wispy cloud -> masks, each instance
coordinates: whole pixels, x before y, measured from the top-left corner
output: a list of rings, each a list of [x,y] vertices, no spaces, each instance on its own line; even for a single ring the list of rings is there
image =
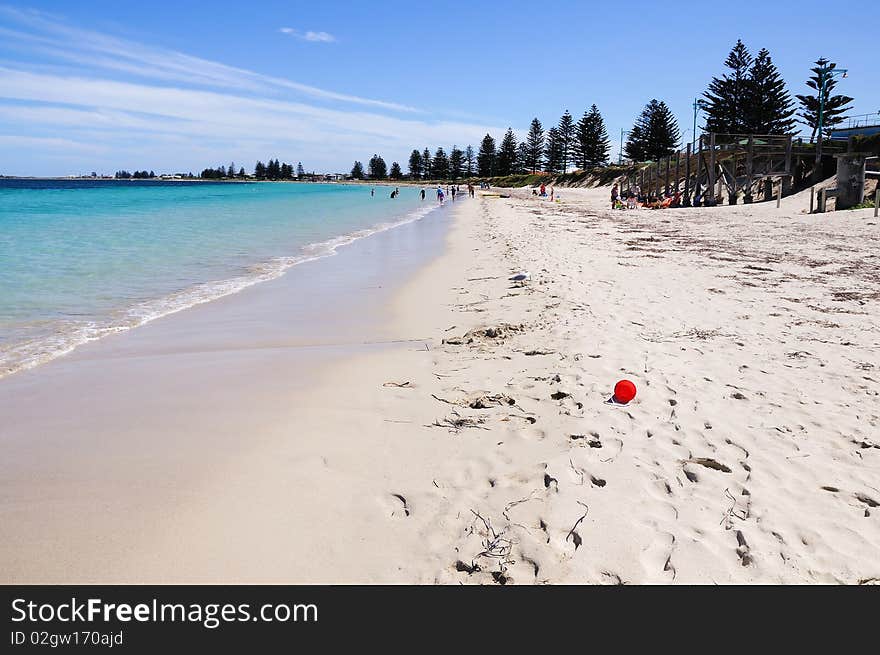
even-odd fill
[[[336,41],[336,38],[330,33],[322,31],[307,31],[303,32],[294,28],[286,27],[282,27],[279,31],[283,33],[305,41],[323,43],[331,43]]]
[[[42,54],[95,68],[114,70],[149,78],[249,91],[270,91],[291,90],[313,98],[368,106],[395,111],[414,112],[416,108],[398,103],[337,92],[247,70],[162,48],[153,47],[92,31],[75,28],[39,12],[22,10],[0,5],[0,16],[32,31],[28,32],[0,27],[0,33],[6,42],[6,47],[18,46],[23,50]]]
[[[0,6],[0,36],[6,49],[24,56],[4,59],[0,67],[0,137],[10,161],[58,162],[59,152],[65,152],[65,167],[79,161],[81,171],[121,165],[195,169],[230,159],[248,162],[271,155],[303,161],[316,168],[344,170],[355,160],[380,151],[390,160],[404,161],[413,147],[476,143],[488,130],[500,134],[500,129],[473,122],[444,120],[402,104],[330,91],[172,51],[123,40],[105,34],[81,30],[46,15]],[[22,170],[18,173],[58,173],[74,171]],[[38,62],[27,56],[39,52]]]

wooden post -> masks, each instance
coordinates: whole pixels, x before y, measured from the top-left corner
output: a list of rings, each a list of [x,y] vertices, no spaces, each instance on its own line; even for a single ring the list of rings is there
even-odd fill
[[[747,148],[746,171],[746,178],[747,178],[744,196],[744,203],[751,203],[753,198],[751,190],[751,186],[753,181],[754,143],[754,139],[753,135],[749,135]]]
[[[786,176],[780,181],[786,194],[790,193],[793,186],[792,153],[793,146],[792,141],[792,136],[788,135],[786,140],[785,149],[785,170]]]
[[[878,211],[880,211],[880,182],[878,182],[878,185],[875,190],[874,214],[874,217],[878,217]]]
[[[680,175],[680,151],[677,151],[676,154],[675,180],[675,186],[674,184],[675,193],[678,194],[680,189],[679,185]]]
[[[702,133],[699,138],[699,147],[697,155],[696,167],[694,183],[694,206],[698,206],[697,197],[701,195],[700,174],[700,170],[704,164],[703,159],[703,144],[704,136]],[[702,202],[702,197],[700,201]]]
[[[809,212],[810,214],[814,213],[814,202],[815,186],[811,186],[810,201],[810,205]]]
[[[655,163],[652,190],[655,196],[659,195],[660,183],[660,158],[658,157]]]
[[[780,179],[779,186],[777,190],[777,200],[776,207],[779,208],[781,203],[782,189],[782,179]]]
[[[670,171],[670,157],[668,154],[666,158],[665,173],[665,192],[668,196],[670,189],[669,177]]]
[[[711,194],[716,194],[715,186],[716,178],[716,154],[715,150],[716,142],[716,136],[713,131],[710,135],[710,158],[708,170],[708,183],[706,193]],[[709,206],[715,206],[715,195],[709,199]],[[704,206],[706,206],[705,198],[704,200]]]
[[[691,206],[690,186],[691,166],[691,142],[686,145],[685,184],[684,196],[682,205],[686,208]]]

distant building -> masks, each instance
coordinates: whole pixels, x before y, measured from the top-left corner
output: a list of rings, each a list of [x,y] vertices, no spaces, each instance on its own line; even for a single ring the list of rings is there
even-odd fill
[[[880,134],[880,124],[876,124],[872,125],[862,125],[844,128],[838,128],[831,130],[830,137],[832,140],[847,141],[850,137],[859,135],[864,136],[868,136]]]

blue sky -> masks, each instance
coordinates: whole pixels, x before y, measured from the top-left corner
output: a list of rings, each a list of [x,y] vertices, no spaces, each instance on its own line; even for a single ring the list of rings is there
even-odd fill
[[[857,99],[852,115],[880,111],[880,67],[876,62],[876,1],[857,0],[838,5],[821,2],[738,2],[734,5],[699,2],[461,2],[224,2],[47,1],[5,4],[0,0],[0,174],[57,175],[145,168],[159,171],[194,170],[235,161],[251,169],[256,158],[301,161],[308,170],[348,171],[354,158],[365,162],[374,151],[404,164],[412,148],[474,144],[488,131],[498,138],[509,125],[522,134],[534,115],[550,126],[566,108],[577,117],[594,102],[603,114],[616,151],[621,128],[629,128],[644,104],[653,97],[667,101],[690,139],[692,103],[715,74],[738,37],[754,52],[767,46],[793,94],[802,92],[812,61],[823,55],[851,72],[838,88]]]

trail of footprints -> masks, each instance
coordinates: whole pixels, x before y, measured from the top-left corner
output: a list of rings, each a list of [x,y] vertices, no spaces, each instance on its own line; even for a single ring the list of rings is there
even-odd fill
[[[602,471],[627,452],[625,463],[644,484],[645,499],[659,507],[645,527],[651,536],[641,552],[642,581],[675,581],[679,573],[678,554],[708,536],[683,518],[683,512],[716,511],[729,555],[743,567],[755,567],[758,557],[749,542],[752,496],[749,488],[752,475],[749,450],[709,422],[701,420],[702,430],[693,428],[698,402],[683,408],[672,382],[645,363],[643,373],[654,395],[664,386],[669,394],[665,413],[647,427],[626,410],[620,411],[605,430],[583,429],[598,409],[583,406],[588,385],[581,377],[589,361],[602,359],[597,353],[568,352],[542,344],[541,334],[551,332],[565,344],[578,344],[584,326],[573,314],[591,315],[590,306],[552,294],[547,266],[541,269],[527,289],[509,289],[499,298],[485,297],[479,308],[463,302],[457,311],[482,313],[491,302],[501,305],[490,312],[499,322],[506,308],[525,302],[535,309],[529,323],[513,330],[505,323],[484,327],[477,338],[451,338],[444,347],[497,361],[509,381],[506,388],[484,391],[468,390],[468,369],[438,378],[438,405],[450,401],[462,415],[480,421],[456,433],[498,446],[467,475],[482,475],[486,481],[482,492],[455,491],[453,482],[446,487],[448,512],[463,527],[446,564],[452,578],[438,572],[438,580],[500,584],[554,582],[579,558],[590,558],[592,525],[587,527],[592,508],[602,503],[602,492],[616,483]],[[514,438],[546,442],[548,457],[527,470],[504,452],[504,439]],[[558,229],[543,221],[544,210],[523,212],[524,238],[541,241],[543,232]],[[518,243],[514,238],[492,231],[511,270],[529,267],[517,261]],[[553,433],[540,423],[538,407],[554,406],[568,430]],[[602,568],[584,582],[626,584],[628,575]],[[579,218],[584,243],[605,218],[602,214]],[[866,517],[880,502],[873,494],[856,491],[849,496],[863,506]],[[558,257],[547,245],[545,253],[553,271],[581,270],[577,263],[553,261]],[[409,517],[411,509],[403,495],[394,492],[393,516]],[[581,281],[556,272],[553,284],[581,285]],[[747,402],[745,393],[727,390],[726,396]],[[477,278],[488,273],[480,267],[467,276]],[[511,497],[515,489],[528,489],[525,497]],[[837,486],[822,486],[827,493],[840,494]],[[483,206],[482,212],[491,229],[493,220]],[[643,439],[651,443],[650,449],[637,446]],[[772,536],[781,544],[785,538],[773,531]],[[864,448],[880,448],[871,441]],[[704,384],[717,384],[707,377]]]

